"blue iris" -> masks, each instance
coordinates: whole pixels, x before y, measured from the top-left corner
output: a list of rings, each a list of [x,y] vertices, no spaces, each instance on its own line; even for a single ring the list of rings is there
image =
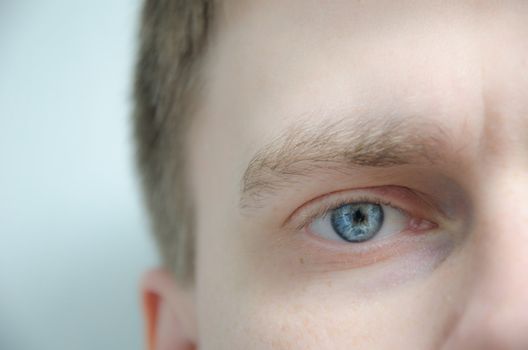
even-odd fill
[[[380,205],[372,203],[354,203],[352,204],[347,204],[333,210],[331,214],[331,223],[333,228],[338,235],[345,240],[351,242],[364,242],[374,237],[379,231],[383,223],[384,217],[383,209]]]

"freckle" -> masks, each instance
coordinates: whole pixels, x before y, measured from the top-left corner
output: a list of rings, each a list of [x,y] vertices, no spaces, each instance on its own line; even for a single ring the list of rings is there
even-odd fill
[[[301,264],[304,264],[304,259],[302,256],[299,260],[300,265]]]
[[[330,279],[329,282],[328,280],[326,284],[327,286],[327,287],[331,288],[333,285],[333,283]]]

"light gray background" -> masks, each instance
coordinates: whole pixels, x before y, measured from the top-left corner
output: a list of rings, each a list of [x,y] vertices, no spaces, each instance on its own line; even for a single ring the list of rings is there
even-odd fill
[[[156,262],[152,244],[147,234],[147,224],[142,209],[133,170],[129,115],[131,100],[131,77],[139,4],[139,0],[86,1],[74,0],[0,0],[0,350],[62,350],[143,349],[143,339],[137,286],[141,272]]]

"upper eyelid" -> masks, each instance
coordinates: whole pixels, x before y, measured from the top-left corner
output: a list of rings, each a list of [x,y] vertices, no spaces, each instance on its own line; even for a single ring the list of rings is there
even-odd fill
[[[369,198],[364,196],[360,196],[362,197],[351,199],[343,199],[332,202],[320,208],[316,212],[315,209],[312,215],[306,215],[305,222],[302,226],[298,226],[299,229],[309,224],[314,220],[322,217],[326,215],[330,212],[346,204],[359,202],[372,203],[388,206],[398,210],[406,211],[400,208],[394,204],[390,202],[379,200],[376,198]]]
[[[400,229],[390,233],[385,232],[387,228],[384,229],[385,224],[381,225],[376,233],[370,238],[362,242],[364,244],[368,242],[373,243],[381,240],[385,240],[388,235],[392,235],[399,234],[406,231],[408,228],[409,222],[412,216],[404,210],[398,208],[393,205],[389,205],[380,203],[379,205],[383,208],[384,216],[383,222],[390,222],[395,223],[394,220],[396,220],[396,226],[399,219],[395,219],[393,212],[398,212],[397,216],[398,215],[402,215],[405,223]],[[312,220],[311,220],[307,226],[301,229],[311,233],[311,235],[319,236],[319,234],[314,230],[312,226],[319,220],[329,220],[329,216],[325,214],[325,216],[321,217],[316,217]],[[333,227],[332,228],[335,236],[339,237],[339,241],[350,243],[355,243],[353,242],[348,242],[339,235]],[[386,221],[390,219],[394,221]],[[398,222],[401,224],[403,222]]]
[[[314,175],[318,171],[328,171],[329,165],[339,168],[339,172],[352,167],[372,167],[383,168],[413,164],[429,165],[441,162],[443,157],[438,153],[439,149],[445,148],[446,131],[440,125],[424,122],[424,118],[416,118],[411,116],[391,118],[373,118],[369,116],[354,118],[344,116],[332,122],[325,121],[321,124],[308,124],[304,121],[293,125],[269,144],[255,154],[242,177],[240,207],[254,206],[268,195],[273,194],[308,174]]]
[[[285,221],[283,225],[291,225],[296,229],[300,229],[307,225],[319,215],[323,212],[328,212],[338,206],[355,201],[363,201],[367,200],[381,204],[388,205],[396,209],[401,210],[410,215],[429,219],[434,206],[436,212],[439,212],[438,208],[413,191],[405,187],[388,185],[369,188],[363,188],[337,191],[317,197],[307,202],[295,210]],[[424,204],[418,207],[418,203]],[[416,203],[410,203],[411,201]]]

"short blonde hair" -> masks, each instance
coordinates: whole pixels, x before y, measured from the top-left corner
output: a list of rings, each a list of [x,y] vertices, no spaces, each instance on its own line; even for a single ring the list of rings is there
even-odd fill
[[[144,196],[150,213],[153,231],[164,263],[175,275],[179,280],[189,281],[193,274],[194,246],[192,231],[192,200],[187,194],[185,174],[185,147],[184,136],[192,114],[192,100],[196,98],[200,80],[199,75],[200,62],[205,49],[213,8],[213,0],[146,0],[142,14],[139,50],[135,73],[134,106],[133,117],[137,150],[137,162],[141,176]]]

